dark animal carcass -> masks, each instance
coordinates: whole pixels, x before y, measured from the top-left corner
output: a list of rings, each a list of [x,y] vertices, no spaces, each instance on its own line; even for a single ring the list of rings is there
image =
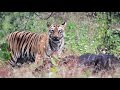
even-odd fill
[[[108,70],[106,71],[113,69],[115,69],[115,65],[118,64],[119,60],[118,58],[113,55],[105,54],[100,54],[96,55],[96,54],[87,53],[82,55],[79,57],[78,63],[81,65],[89,66],[93,66],[94,69],[93,72],[97,72],[103,70]]]

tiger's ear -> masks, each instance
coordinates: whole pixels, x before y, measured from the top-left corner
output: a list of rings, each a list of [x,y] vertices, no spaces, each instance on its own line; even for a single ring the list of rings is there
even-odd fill
[[[51,23],[49,22],[47,22],[47,27],[50,27],[51,25]]]
[[[66,26],[66,22],[64,22],[61,24],[65,27]]]

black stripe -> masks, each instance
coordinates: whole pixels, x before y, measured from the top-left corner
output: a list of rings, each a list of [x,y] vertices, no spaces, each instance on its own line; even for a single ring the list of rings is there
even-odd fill
[[[25,32],[26,34],[24,34],[21,40],[22,43],[19,43],[23,45],[20,47],[20,53],[22,54],[22,48],[24,44],[26,42],[26,37],[30,32]],[[31,34],[29,36],[31,35]],[[23,41],[23,42],[22,41]]]
[[[8,61],[9,64],[13,66],[15,66],[16,62],[12,59]]]
[[[20,44],[19,46],[21,40],[21,36],[20,38],[21,34],[23,38],[23,32],[20,32],[16,39],[17,39],[17,44],[16,49],[17,53],[20,53],[19,48]]]
[[[30,32],[26,32],[24,33],[23,34],[23,35],[21,39],[19,44],[18,45],[22,44],[22,47],[25,40],[26,35],[30,34],[28,33]],[[22,42],[23,40],[23,44]],[[21,46],[20,48],[22,48]]]
[[[34,45],[37,45],[38,39],[39,38],[39,35],[37,34],[34,36],[34,39],[32,43],[32,46],[30,42],[30,50],[29,50],[29,54],[31,52],[31,49]],[[37,47],[37,46],[36,47]]]
[[[30,62],[32,58],[32,61],[36,61],[35,60],[34,52],[32,56],[31,52],[31,46],[29,52]]]
[[[19,45],[21,43],[21,39],[22,39],[23,35],[22,36],[20,39],[21,34],[17,37],[17,44]],[[21,33],[23,32],[19,32]]]
[[[38,35],[36,33],[32,34],[35,36],[33,38],[33,36],[29,39],[31,39],[30,42],[26,45],[25,49],[24,53],[25,52],[27,48],[29,49],[29,56],[27,57],[28,59],[29,60],[33,62],[34,61],[35,61],[34,53],[32,56],[31,51],[32,45],[36,38],[34,38]],[[28,48],[28,44],[29,44],[29,48]]]
[[[31,41],[29,45],[34,44],[32,43],[37,35],[37,34],[34,33],[33,35],[36,35],[34,37]],[[33,36],[30,38],[31,39]]]
[[[12,40],[11,39],[12,47],[14,46],[14,43],[17,33],[19,33],[19,31],[16,33],[12,33],[11,37],[10,37]],[[13,54],[16,52],[14,52],[13,48],[12,48],[11,47]]]
[[[49,38],[49,44],[52,51],[53,49],[52,44],[50,39]]]
[[[21,42],[26,39],[24,39],[26,35],[29,34],[29,32],[25,32],[25,33],[24,32],[22,38],[21,37],[19,43],[17,44],[18,46],[19,53],[21,57],[22,52],[21,51],[23,45],[21,46],[22,43]],[[17,58],[19,58],[18,56]],[[21,47],[20,46],[21,46]]]
[[[30,45],[32,43],[32,40],[28,41],[28,39],[31,39],[33,37],[33,35],[35,35],[35,33],[30,34],[28,38],[27,41],[29,42],[26,45],[24,50],[24,53],[26,50],[30,41]],[[30,36],[31,36],[31,37]],[[30,37],[30,38],[29,37]]]
[[[62,43],[61,41],[59,47],[60,48],[62,44]]]
[[[16,37],[19,32],[20,34],[20,31],[18,31],[14,36],[14,42],[17,38]]]
[[[22,41],[24,36],[25,36],[25,34],[24,32],[18,43],[19,46],[20,46],[21,42]],[[26,32],[26,34],[27,34],[27,33]],[[20,48],[20,47],[19,47],[19,48]]]

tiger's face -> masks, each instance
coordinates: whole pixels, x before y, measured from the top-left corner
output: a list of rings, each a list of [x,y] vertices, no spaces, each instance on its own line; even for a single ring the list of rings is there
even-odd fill
[[[53,25],[47,24],[48,28],[49,32],[48,30],[49,39],[49,43],[52,51],[58,51],[60,48],[62,44],[62,42],[64,38],[64,31],[66,24],[66,22],[64,22],[64,23],[60,25],[54,24]]]

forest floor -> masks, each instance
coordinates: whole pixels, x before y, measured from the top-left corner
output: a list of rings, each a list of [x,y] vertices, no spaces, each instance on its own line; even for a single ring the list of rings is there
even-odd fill
[[[91,72],[93,72],[93,68],[88,68],[85,66],[78,67],[75,58],[76,56],[70,58],[67,60],[66,58],[66,62],[63,58],[60,62],[59,60],[59,64],[54,64],[51,68],[51,63],[47,62],[47,64],[45,61],[44,66],[37,66],[33,63],[29,64],[24,64],[19,68],[14,67],[14,68],[10,66],[10,65],[3,62],[0,62],[0,78],[120,78],[120,69],[118,66],[115,70],[115,72],[111,71],[103,71],[105,70],[98,72],[100,73],[95,74]]]

